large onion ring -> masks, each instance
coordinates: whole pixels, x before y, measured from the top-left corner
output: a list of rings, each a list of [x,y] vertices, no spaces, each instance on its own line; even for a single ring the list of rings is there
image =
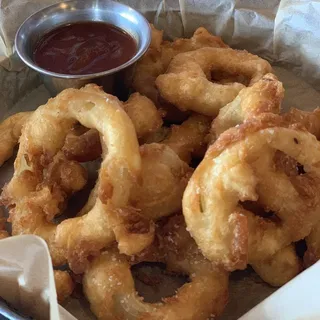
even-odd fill
[[[204,159],[195,171],[188,184],[183,197],[183,211],[189,230],[204,254],[210,260],[223,265],[227,270],[244,269],[248,263],[253,265],[270,257],[293,242],[300,240],[309,234],[313,226],[318,222],[320,215],[320,199],[317,191],[320,184],[320,144],[313,135],[295,125],[291,126],[280,117],[272,114],[266,114],[257,119],[248,121],[236,128],[230,129],[221,135],[217,141],[209,148]],[[287,176],[285,172],[277,170],[273,160],[277,150],[282,152],[291,157],[297,162],[304,166],[305,174],[297,176]],[[282,223],[256,216],[240,204],[245,201],[257,201],[264,209],[274,211]]]

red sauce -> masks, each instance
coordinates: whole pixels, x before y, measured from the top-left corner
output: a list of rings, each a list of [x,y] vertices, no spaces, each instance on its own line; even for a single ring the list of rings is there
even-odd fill
[[[78,75],[79,74],[89,74],[106,71],[118,67],[131,59],[137,50],[136,42],[131,36],[122,30],[112,25],[100,22],[82,22],[78,23],[66,25],[57,28],[44,35],[36,45],[33,54],[34,61],[37,65],[46,70],[62,74]]]

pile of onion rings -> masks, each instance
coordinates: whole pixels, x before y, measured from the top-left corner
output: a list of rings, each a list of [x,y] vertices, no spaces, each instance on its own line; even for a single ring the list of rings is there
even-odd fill
[[[163,40],[163,32],[152,26],[152,39],[150,47],[135,69],[131,88],[134,92],[123,102],[93,83],[79,89],[67,89],[32,112],[21,112],[6,119],[0,125],[0,166],[13,156],[17,147],[13,178],[2,188],[1,201],[9,215],[0,217],[0,239],[21,234],[33,234],[41,237],[47,242],[52,259],[59,303],[71,296],[76,282],[80,284],[93,312],[98,319],[118,319],[195,320],[216,319],[223,311],[228,301],[228,277],[231,272],[251,266],[264,281],[273,286],[280,286],[320,259],[320,132],[320,111],[306,112],[296,109],[281,115],[281,103],[284,96],[284,88],[267,61],[243,50],[234,50],[204,28],[198,28],[190,39]],[[131,267],[142,262],[165,263],[167,272],[187,276],[189,280],[171,296],[154,303],[144,302],[136,291]],[[88,188],[88,194],[81,202],[83,206],[75,209],[69,206]],[[302,252],[295,248],[302,240],[307,248]],[[98,174],[94,174],[90,168],[99,166]]]

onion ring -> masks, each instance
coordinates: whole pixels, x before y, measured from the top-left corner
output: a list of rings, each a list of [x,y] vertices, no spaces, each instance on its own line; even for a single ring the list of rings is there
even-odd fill
[[[249,84],[251,86],[259,80],[267,73],[271,73],[272,69],[269,63],[261,58],[244,51],[235,50],[228,48],[210,48],[206,47],[193,51],[179,54],[173,58],[165,74],[159,75],[155,82],[160,94],[165,100],[174,105],[183,111],[189,110],[194,111],[207,116],[216,116],[221,108],[235,99],[239,92],[244,88],[243,84],[237,83],[225,84],[213,83],[209,81],[211,72],[218,70],[228,70],[232,73],[241,74],[250,79]]]
[[[249,264],[253,264],[267,259],[290,244],[307,236],[320,217],[320,200],[317,195],[320,181],[319,165],[320,161],[320,144],[313,135],[295,125],[288,125],[281,117],[271,114],[265,114],[259,118],[248,121],[238,127],[227,130],[208,150],[204,159],[195,171],[188,184],[183,197],[183,211],[189,230],[206,257],[216,263],[220,263],[228,270],[243,269]],[[293,158],[303,166],[306,173],[298,176],[288,177],[284,172],[277,170],[274,164],[274,157],[277,149]],[[240,201],[257,201],[263,208],[274,211],[282,223],[256,216],[241,206]]]
[[[13,229],[13,234],[37,234],[47,241],[54,264],[59,265],[68,260],[70,267],[81,273],[87,262],[88,257],[95,254],[115,240],[115,234],[108,218],[108,214],[112,215],[113,210],[127,206],[131,190],[140,178],[141,166],[141,160],[138,143],[132,122],[123,110],[122,106],[118,99],[110,95],[102,98],[99,87],[93,85],[88,85],[81,90],[68,89],[59,94],[56,98],[49,100],[47,104],[38,108],[24,127],[20,141],[20,145],[15,164],[15,170],[13,178],[4,189],[1,200],[10,208],[10,218]],[[63,145],[66,135],[77,121],[89,128],[96,128],[100,132],[103,155],[98,181],[97,197],[93,208],[84,216],[65,220],[57,226],[49,221],[61,212],[61,208],[69,195],[82,188],[86,180],[83,173],[83,169],[78,163],[65,159],[63,153],[59,151]],[[152,225],[149,233],[137,234],[139,240],[143,235],[147,245],[153,240]],[[118,224],[124,224],[122,219]],[[122,233],[121,241],[125,238]],[[137,247],[135,252],[142,249]]]
[[[174,297],[165,298],[162,302],[152,304],[143,302],[136,292],[132,275],[130,269],[130,264],[126,256],[121,255],[115,250],[106,251],[93,261],[83,277],[83,284],[84,292],[90,303],[91,309],[98,319],[157,319],[174,320],[178,319],[191,320],[202,320],[218,316],[226,305],[228,293],[228,277],[227,273],[214,267],[209,261],[204,258],[189,235],[181,221],[180,217],[173,217],[164,228],[163,242],[168,253],[163,261],[160,257],[159,261],[166,263],[171,272],[188,274],[191,282],[185,284],[179,289]],[[195,299],[198,303],[196,309],[193,302]]]
[[[284,95],[284,90],[282,84],[274,74],[269,73],[265,75],[257,82],[250,87],[242,89],[234,100],[222,108],[221,108],[217,117],[213,120],[211,130],[211,142],[215,141],[219,136],[223,132],[230,128],[240,124],[249,119],[257,116],[263,113],[267,113],[269,112],[278,114],[280,111],[281,102]]]
[[[162,125],[162,114],[157,109],[150,99],[137,93],[133,93],[126,102],[123,103],[123,107],[132,121],[136,131],[138,138],[147,139],[149,135],[160,129]],[[85,162],[97,159],[102,153],[99,134],[97,130],[93,129],[89,130],[82,126],[78,125],[67,134],[65,143],[62,149],[65,155],[68,160],[74,160],[80,162]],[[13,155],[13,150],[18,143],[23,125],[31,117],[32,112],[22,112],[9,117],[0,124],[0,131],[2,139],[0,142],[0,166]],[[88,86],[81,89],[84,91],[99,94],[104,97],[108,96],[101,88]]]
[[[180,123],[186,118],[184,114],[173,106],[167,103],[165,103],[159,99],[158,91],[155,85],[155,81],[158,76],[166,71],[171,61],[177,54],[194,50],[205,47],[224,48],[229,47],[218,37],[214,36],[201,26],[194,33],[190,39],[177,39],[172,42],[166,41],[161,44],[161,46],[151,46],[143,57],[137,63],[133,77],[132,86],[134,90],[148,97],[155,103],[157,107],[166,111],[166,118],[169,122]],[[152,40],[152,42],[159,41],[159,37],[155,32],[151,32],[154,38],[156,36],[157,40]]]
[[[165,72],[171,61],[176,55],[180,53],[194,50],[205,47],[213,47],[218,48],[228,46],[222,42],[221,38],[211,35],[204,27],[199,27],[190,39],[178,39],[173,42],[165,42],[160,45],[151,46],[143,57],[136,64],[132,85],[134,90],[150,98],[156,105],[158,101],[158,94],[155,84],[156,77]],[[153,37],[152,42],[159,42],[158,34],[154,31],[152,33]]]

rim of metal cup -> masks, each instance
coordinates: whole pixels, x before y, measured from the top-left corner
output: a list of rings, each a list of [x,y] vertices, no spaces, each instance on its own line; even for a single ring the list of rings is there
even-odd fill
[[[79,79],[83,80],[95,78],[110,75],[122,70],[130,66],[140,59],[147,50],[151,42],[151,29],[149,23],[145,17],[141,13],[129,6],[121,3],[110,0],[104,0],[105,2],[117,5],[135,13],[144,22],[146,27],[145,42],[141,48],[139,48],[135,55],[129,60],[123,64],[115,68],[104,71],[98,73],[84,74],[79,74],[75,75],[71,74],[65,74],[53,72],[40,67],[36,64],[34,62],[25,52],[20,50],[19,45],[19,40],[21,32],[28,21],[36,17],[41,15],[52,8],[61,6],[61,4],[69,4],[74,3],[85,2],[88,0],[69,0],[61,2],[43,8],[29,16],[20,26],[16,33],[15,38],[15,49],[18,55],[23,62],[29,67],[43,75],[49,76],[57,78],[70,79]],[[103,21],[91,20],[94,22],[105,22]],[[68,24],[67,20],[64,24]],[[54,30],[55,26],[51,29]]]

